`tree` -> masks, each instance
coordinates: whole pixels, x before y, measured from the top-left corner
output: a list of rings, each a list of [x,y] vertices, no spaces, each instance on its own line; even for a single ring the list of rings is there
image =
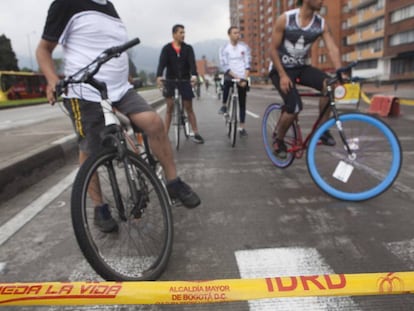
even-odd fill
[[[19,70],[18,63],[16,56],[13,50],[11,44],[11,42],[4,34],[0,36],[0,70],[13,70],[17,71]]]

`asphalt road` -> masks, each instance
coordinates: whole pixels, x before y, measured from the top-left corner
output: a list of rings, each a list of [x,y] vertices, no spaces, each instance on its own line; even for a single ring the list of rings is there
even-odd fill
[[[166,271],[161,280],[191,280],[325,274],[332,273],[360,273],[414,270],[414,191],[412,187],[414,178],[414,138],[412,134],[414,111],[412,107],[402,107],[401,117],[385,119],[394,129],[400,138],[404,153],[403,169],[395,185],[380,197],[361,203],[340,202],[327,196],[315,186],[307,172],[305,159],[301,159],[285,170],[274,168],[266,156],[261,141],[260,127],[262,115],[267,105],[278,98],[275,91],[253,89],[248,96],[247,138],[239,139],[235,148],[231,148],[225,132],[223,118],[217,114],[220,105],[212,90],[194,102],[201,134],[206,140],[205,145],[198,145],[186,140],[175,156],[179,173],[199,194],[203,204],[195,210],[173,209],[175,234],[173,251]],[[74,160],[11,200],[0,205],[0,282],[63,281],[92,281],[101,280],[88,265],[82,256],[75,241],[69,213],[70,199],[70,184],[77,166]],[[215,305],[167,306],[62,307],[16,308],[3,308],[6,310],[255,310],[413,310],[414,296],[398,296],[343,297],[337,298],[301,298],[255,301]],[[316,100],[305,100],[306,107],[301,116],[302,131],[307,132],[316,115]]]

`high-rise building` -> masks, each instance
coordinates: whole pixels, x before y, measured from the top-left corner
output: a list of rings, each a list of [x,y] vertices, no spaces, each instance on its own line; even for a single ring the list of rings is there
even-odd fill
[[[324,16],[330,28],[331,33],[339,49],[344,63],[358,60],[359,64],[353,73],[359,76],[385,80],[410,79],[414,78],[414,4],[412,0],[336,0],[334,1],[325,1],[320,14]],[[278,16],[285,11],[296,7],[296,0],[230,0],[230,18],[231,24],[240,28],[242,39],[252,48],[252,75],[260,78],[267,74],[270,59],[269,54],[273,24]],[[314,45],[311,52],[311,64],[326,71],[334,70],[333,66],[329,59],[328,50],[323,41],[319,40]]]

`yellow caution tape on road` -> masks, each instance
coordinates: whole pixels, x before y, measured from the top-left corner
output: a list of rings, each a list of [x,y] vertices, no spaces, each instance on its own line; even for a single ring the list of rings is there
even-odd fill
[[[405,105],[414,106],[414,100],[402,99],[400,99],[400,104]]]
[[[365,103],[370,104],[371,102],[371,101],[367,95],[363,92],[361,92],[361,98]]]
[[[414,106],[414,100],[406,99],[401,99],[400,97],[399,102],[401,105]],[[361,98],[365,103],[370,104],[371,104],[371,100],[367,95],[367,94],[362,91],[361,92]]]
[[[146,282],[69,282],[61,283],[57,282],[39,283],[0,283],[0,306],[47,305],[99,305],[148,304],[203,304],[253,300],[270,298],[318,296],[350,296],[373,295],[414,294],[414,272],[390,272],[388,273],[323,275],[262,278],[258,279],[236,279],[201,281],[168,281]]]

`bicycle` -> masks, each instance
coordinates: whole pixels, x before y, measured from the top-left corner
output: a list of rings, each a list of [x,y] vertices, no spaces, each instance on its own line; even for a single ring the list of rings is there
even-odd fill
[[[225,125],[227,128],[227,135],[230,139],[231,147],[235,147],[237,135],[238,117],[238,111],[239,101],[238,97],[237,86],[239,82],[244,81],[241,79],[231,79],[233,84],[230,88],[230,92],[227,101],[228,112],[224,114],[225,120]]]
[[[266,153],[273,164],[280,168],[285,168],[291,165],[295,158],[301,158],[306,150],[306,161],[308,170],[313,180],[320,189],[332,197],[346,201],[361,201],[373,198],[381,194],[391,186],[398,176],[402,163],[402,153],[399,139],[391,128],[379,118],[359,112],[339,113],[335,102],[334,85],[343,83],[342,73],[347,72],[357,64],[355,62],[336,71],[336,75],[328,80],[328,90],[329,102],[319,115],[307,137],[303,141],[298,115],[287,131],[284,141],[287,148],[287,156],[284,160],[276,156],[274,152],[274,147],[280,115],[284,112],[284,105],[275,103],[269,105],[265,111],[262,123],[262,135]],[[325,146],[320,141],[321,137],[328,129],[334,137],[336,142],[336,146]],[[320,124],[322,117],[330,106],[334,116],[322,124]]]
[[[178,88],[176,83],[184,82],[188,82],[188,80],[172,79],[164,79],[163,82],[166,83],[174,83],[175,87],[174,96],[173,119],[174,135],[174,140],[176,149],[178,152],[180,145],[180,136],[181,128],[183,129],[185,138],[188,139],[190,135],[190,127],[187,114],[183,106],[181,96]]]
[[[92,62],[73,75],[61,80],[55,89],[61,94],[70,84],[87,83],[98,89],[102,99],[101,104],[105,119],[105,129],[103,135],[103,149],[100,153],[90,156],[81,166],[74,181],[71,198],[71,211],[72,223],[77,241],[83,254],[93,269],[106,280],[123,281],[156,280],[166,267],[172,249],[173,229],[170,198],[164,184],[156,174],[157,163],[151,154],[145,134],[143,140],[143,152],[131,151],[132,140],[121,125],[111,106],[105,83],[94,78],[102,65],[111,59],[120,55],[129,48],[139,43],[138,38],[121,45],[107,49]],[[94,205],[91,196],[100,196],[111,208],[111,214],[118,224],[118,233],[103,233],[93,224],[94,216]]]

